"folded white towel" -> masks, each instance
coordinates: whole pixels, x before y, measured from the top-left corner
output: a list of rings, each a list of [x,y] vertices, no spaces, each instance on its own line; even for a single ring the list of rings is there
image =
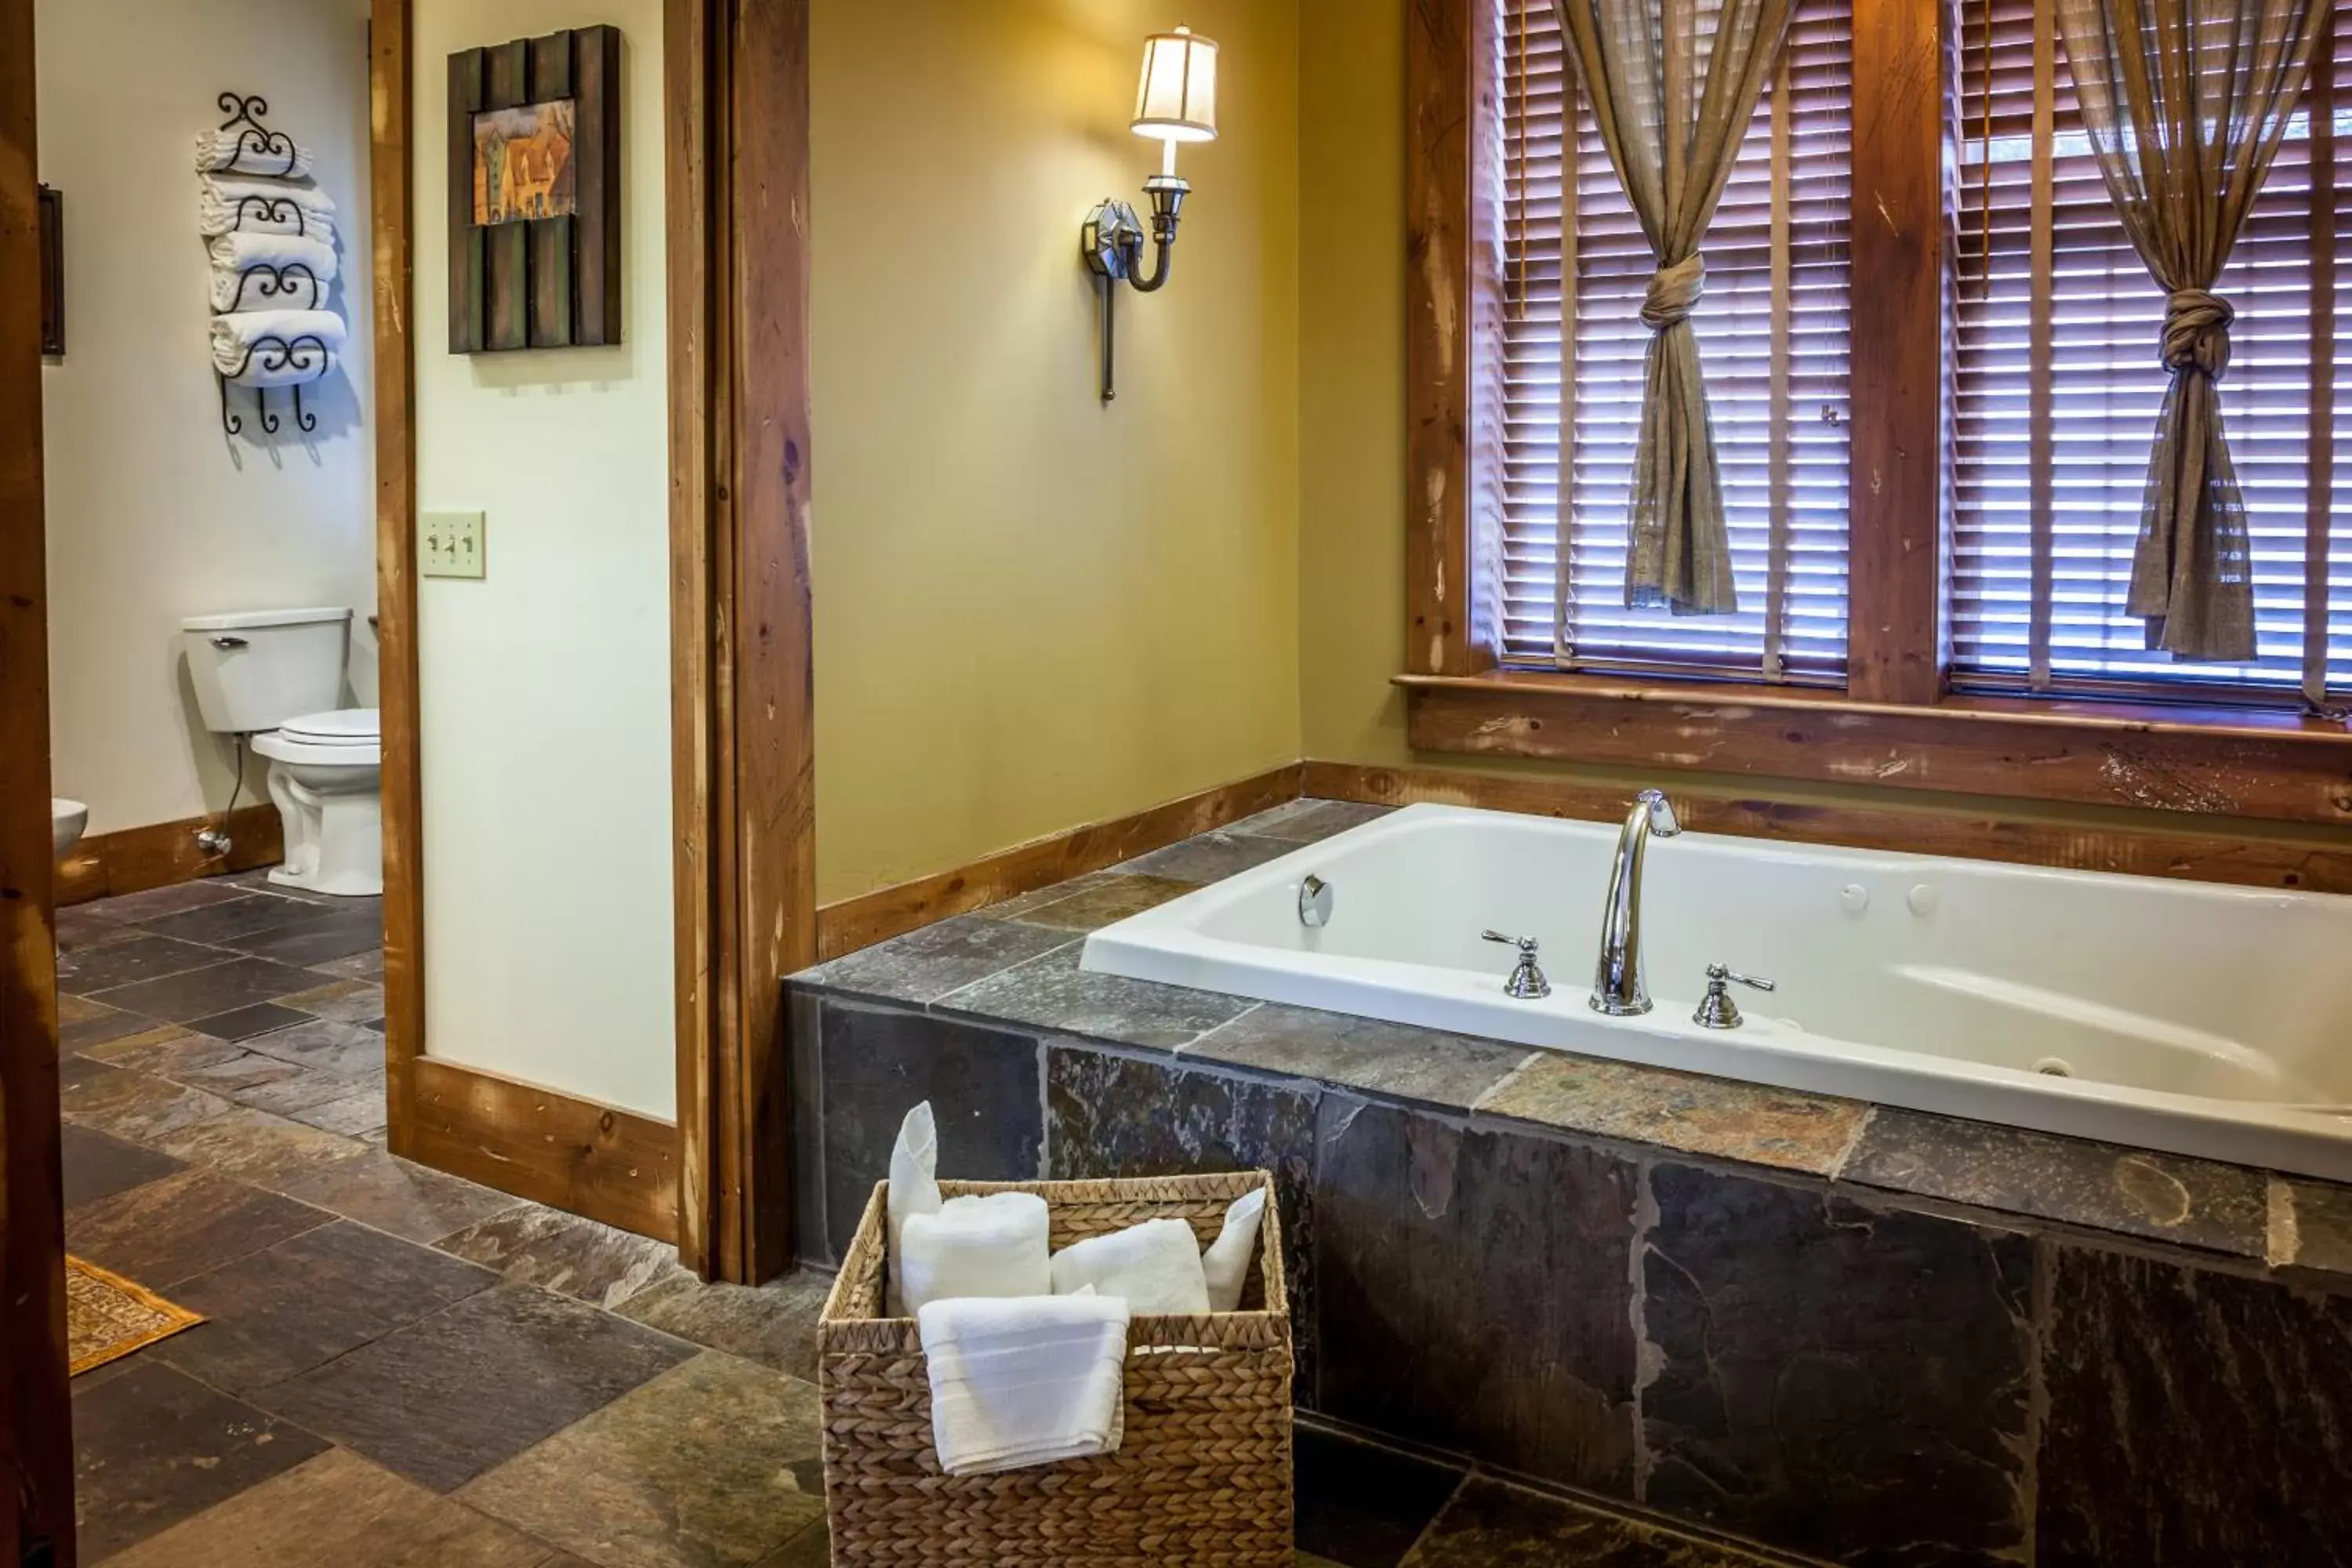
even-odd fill
[[[942,1204],[935,1175],[937,1151],[936,1121],[931,1106],[925,1100],[906,1113],[893,1150],[887,1194],[887,1314],[894,1319],[912,1315],[901,1291],[901,1237],[905,1220],[909,1215],[938,1213]]]
[[[215,311],[289,308],[314,309],[323,305],[338,270],[337,253],[328,245],[288,234],[234,233],[216,237],[207,243],[213,267],[211,302]]]
[[[908,1215],[902,1229],[899,1282],[906,1310],[918,1314],[926,1304],[949,1298],[1000,1298],[1049,1295],[1052,1282],[1048,1247],[1050,1219],[1045,1201],[1033,1193],[1001,1193],[950,1199],[935,1213]]]
[[[215,371],[240,385],[274,386],[317,381],[333,370],[346,342],[346,331],[341,316],[327,310],[278,310],[231,313],[211,318],[212,354]]]
[[[1203,1315],[1211,1310],[1199,1245],[1187,1221],[1166,1217],[1144,1222],[1119,1231],[1079,1241],[1054,1255],[1050,1265],[1055,1293],[1066,1295],[1090,1284],[1102,1295],[1125,1299],[1135,1315]]]
[[[1262,1185],[1241,1196],[1228,1207],[1220,1236],[1201,1257],[1211,1310],[1214,1312],[1238,1311],[1250,1262],[1255,1255],[1267,1194]]]
[[[289,139],[248,127],[196,132],[194,167],[199,173],[228,171],[297,178],[310,174],[312,161],[310,149]]]
[[[917,1314],[932,1398],[933,1439],[941,1467],[952,1477],[977,1475],[1116,1452],[1123,1436],[1123,1370],[1129,1310],[1125,1300],[1102,1294],[1005,1300],[950,1299],[924,1305]]]

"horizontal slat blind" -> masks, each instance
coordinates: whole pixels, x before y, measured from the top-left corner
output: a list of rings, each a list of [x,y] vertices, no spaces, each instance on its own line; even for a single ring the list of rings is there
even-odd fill
[[[2084,131],[2062,47],[2056,71],[2051,211],[2053,244],[2049,446],[2052,498],[2048,689],[2082,695],[2294,701],[2303,677],[2307,489],[2312,452],[2312,310],[2315,285],[2335,298],[2333,448],[2342,452],[2352,400],[2347,376],[2346,245],[2323,278],[2314,279],[2312,128],[2308,112],[2297,116],[2215,290],[2237,309],[2221,403],[2252,530],[2259,659],[2249,666],[2185,665],[2146,648],[2143,622],[2124,613],[2154,425],[2168,380],[2157,357],[2165,301],[2122,228]],[[2034,0],[1960,0],[1955,481],[1952,552],[1954,684],[1967,689],[2011,690],[2030,682],[2033,604],[2030,344]],[[2329,686],[2352,685],[2352,512],[2339,479],[2326,501],[2326,671]],[[2333,195],[2318,211],[2340,237],[2352,212],[2352,133],[2337,89]],[[2352,0],[2338,0],[2331,41],[2337,81],[2352,81]]]
[[[1510,662],[1675,675],[1766,677],[1772,447],[1772,114],[1786,114],[1790,278],[1787,568],[1777,679],[1842,684],[1846,635],[1847,395],[1852,72],[1851,0],[1802,0],[1790,43],[1787,103],[1762,102],[1705,241],[1706,292],[1694,315],[1716,430],[1741,609],[1737,616],[1694,617],[1622,607],[1626,518],[1648,333],[1637,315],[1654,263],[1609,161],[1566,54],[1551,0],[1484,0],[1494,6],[1503,180],[1497,211],[1507,308],[1502,506],[1505,655]],[[1563,251],[1572,248],[1575,262],[1572,500],[1563,586],[1559,498]],[[1572,181],[1566,160],[1570,107],[1576,129]],[[1563,216],[1573,213],[1573,247],[1564,247]]]

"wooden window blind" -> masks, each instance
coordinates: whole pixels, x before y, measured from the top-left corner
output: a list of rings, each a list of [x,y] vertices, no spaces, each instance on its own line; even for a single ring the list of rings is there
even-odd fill
[[[2165,302],[2118,221],[2081,123],[2049,0],[1960,0],[1953,13],[1958,46],[1954,514],[1951,537],[1953,684],[1965,689],[2319,705],[2352,681],[2352,510],[2341,485],[2347,397],[2346,234],[2352,98],[2352,0],[2339,0],[2305,100],[2215,290],[2236,308],[2231,363],[2221,384],[2223,419],[2244,495],[2253,542],[2258,658],[2248,666],[2184,665],[2146,648],[2143,623],[2124,611],[2154,425],[2168,380],[2157,357]],[[2035,289],[2037,235],[2048,247],[2047,293]]]
[[[1740,605],[1737,616],[1685,617],[1622,606],[1627,506],[1649,334],[1637,314],[1654,264],[1568,60],[1551,0],[1478,0],[1494,6],[1497,211],[1478,216],[1498,238],[1503,343],[1500,527],[1504,655],[1510,663],[1580,669],[1843,685],[1845,658],[1852,65],[1851,0],[1801,0],[1784,61],[1760,104],[1705,242],[1706,293],[1693,315],[1711,404]],[[1573,376],[1562,374],[1563,302],[1574,333]]]

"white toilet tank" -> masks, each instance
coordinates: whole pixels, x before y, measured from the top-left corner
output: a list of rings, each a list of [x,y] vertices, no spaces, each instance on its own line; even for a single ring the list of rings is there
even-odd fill
[[[351,612],[348,608],[310,608],[236,613],[190,617],[183,622],[184,644],[202,719],[211,731],[250,733],[273,730],[292,718],[340,708]]]

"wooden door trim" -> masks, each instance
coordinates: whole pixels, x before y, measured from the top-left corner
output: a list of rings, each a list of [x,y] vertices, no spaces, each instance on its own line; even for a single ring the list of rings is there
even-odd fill
[[[72,1568],[76,1551],[64,1285],[58,1026],[55,984],[45,519],[43,498],[34,0],[0,0],[0,1551],[9,1563],[26,1560],[29,1544],[47,1539],[58,1568]]]
[[[808,0],[668,0],[665,15],[669,268],[674,803],[681,1261],[709,1278],[752,1283],[789,1268],[792,1250],[782,977],[815,961],[812,639],[808,523],[810,489]]]
[[[413,319],[413,57],[410,0],[373,0],[371,27],[371,186],[374,280],[373,300],[376,502],[377,628],[383,746],[381,779],[384,860],[383,941],[389,1148],[397,1155],[416,1159],[414,1065],[425,1055],[422,812],[416,573],[415,399]]]

